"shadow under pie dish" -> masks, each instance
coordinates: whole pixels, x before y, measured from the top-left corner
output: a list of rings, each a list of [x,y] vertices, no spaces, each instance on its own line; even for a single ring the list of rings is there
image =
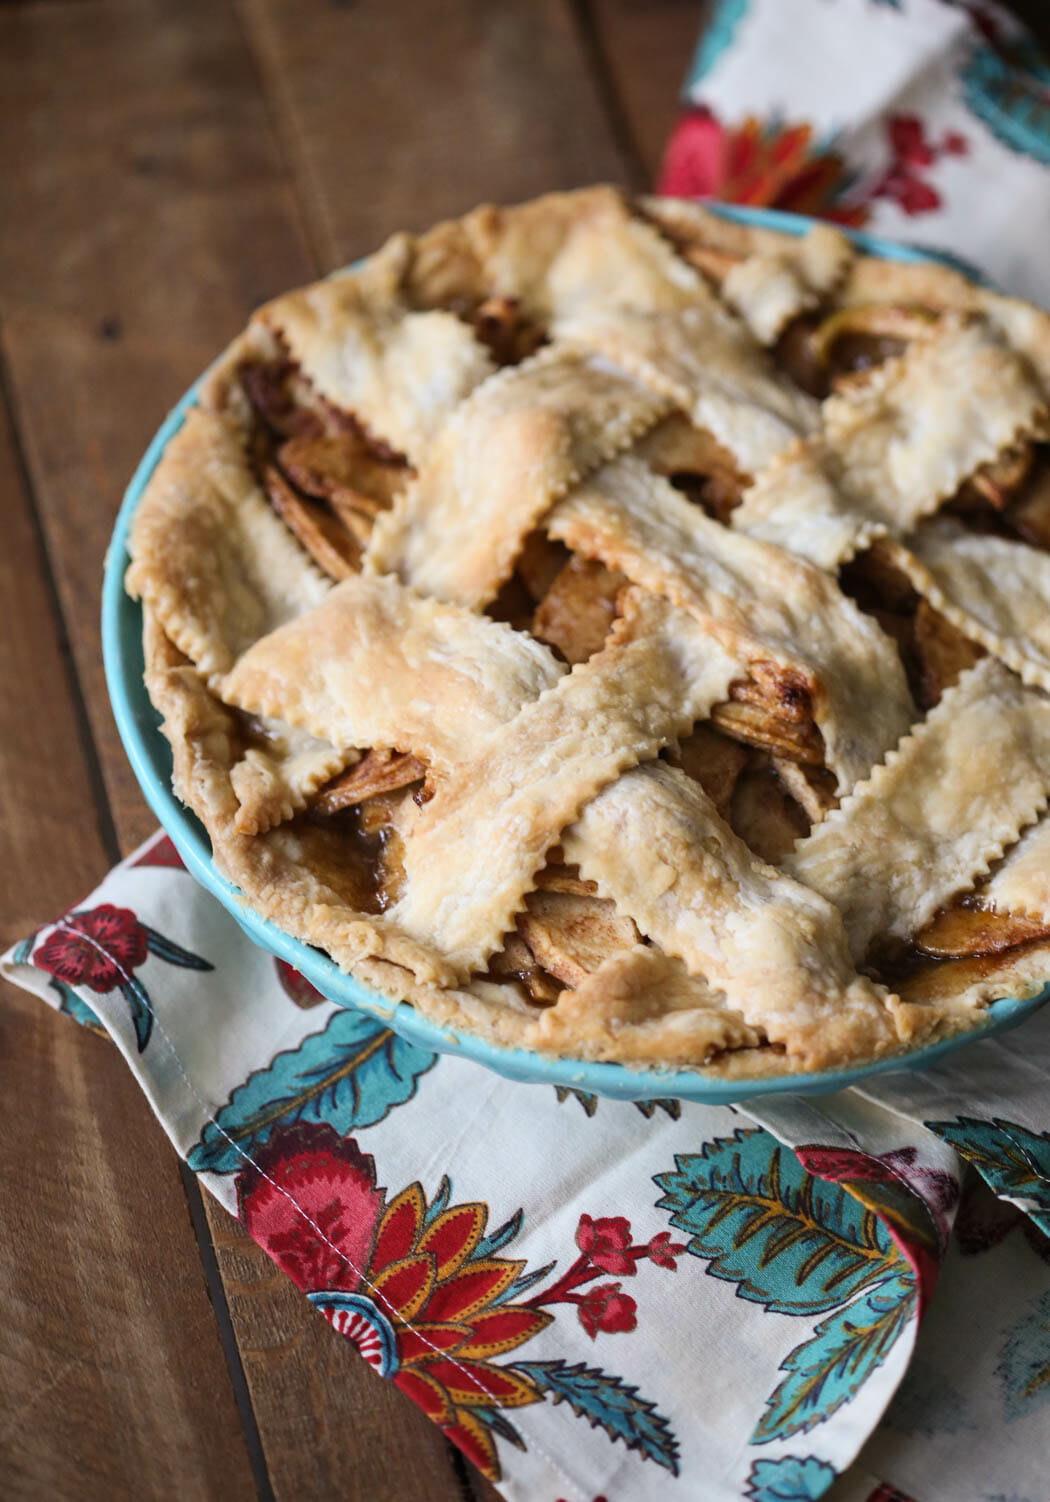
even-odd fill
[[[398,236],[362,266],[268,305],[213,369],[156,468],[131,520],[129,587],[142,601],[147,684],[173,748],[175,789],[207,828],[217,864],[256,910],[375,990],[448,1028],[535,1052],[759,1080],[896,1056],[980,1025],[995,997],[1034,997],[1050,974],[1048,629],[1050,494],[1044,446],[1050,355],[1047,316],[936,266],[886,263],[822,225],[800,238],[729,222],[695,206],[592,190],[474,214],[419,237]]]

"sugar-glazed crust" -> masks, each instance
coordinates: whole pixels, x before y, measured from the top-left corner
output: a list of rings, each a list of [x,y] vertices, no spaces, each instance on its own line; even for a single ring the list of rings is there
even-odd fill
[[[142,601],[147,686],[173,748],[175,790],[207,827],[217,864],[254,908],[393,1001],[406,1001],[445,1027],[536,1050],[755,1079],[871,1059],[975,1026],[997,994],[1034,995],[1050,974],[1047,801],[1050,790],[1050,503],[1024,487],[1047,467],[1050,318],[942,268],[877,262],[826,225],[799,239],[727,222],[699,206],[594,188],[504,209],[486,206],[417,237],[399,234],[361,267],[271,301],[216,365],[149,484],[132,526],[127,588]],[[925,927],[967,894],[990,927],[985,949],[943,953]],[[1029,922],[1013,948],[995,923]]]

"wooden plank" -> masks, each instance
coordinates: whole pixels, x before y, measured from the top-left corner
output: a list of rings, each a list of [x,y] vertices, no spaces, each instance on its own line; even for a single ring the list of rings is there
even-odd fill
[[[0,1178],[0,1468],[6,1498],[74,1497],[248,1499],[255,1494],[239,1418],[172,1150],[115,1048],[6,985],[0,1006],[5,1105]],[[4,498],[4,545],[0,552],[0,589],[7,626],[0,692],[0,785],[6,790],[0,900],[3,948],[84,894],[109,865],[69,672],[4,406],[0,403],[0,493]]]
[[[644,168],[647,187],[655,183],[664,148],[680,110],[681,91],[700,36],[708,5],[698,5],[695,0],[591,0],[584,11],[610,90],[634,148]]]
[[[205,0],[151,0],[131,6],[111,0],[72,4],[58,4],[0,9],[0,97],[3,101],[2,157],[19,168],[0,175],[0,221],[20,231],[0,236],[0,311],[16,409],[89,711],[125,845],[151,826],[116,737],[103,686],[97,622],[102,555],[123,490],[161,416],[265,296],[313,274],[292,191],[276,152],[255,72],[228,6]]]
[[[20,167],[0,180],[0,215],[21,234],[0,237],[0,308],[5,314],[3,337],[24,440],[60,596],[122,846],[126,849],[153,827],[112,727],[101,673],[97,627],[101,561],[122,487],[163,412],[263,297],[314,274],[291,189],[272,138],[253,66],[228,7],[201,0],[137,5],[80,2],[0,12],[0,84],[5,158]],[[461,1495],[442,1440],[398,1391],[384,1388],[291,1289],[280,1282],[267,1334],[268,1299],[255,1299],[252,1321],[240,1324],[246,1301],[237,1298],[234,1323],[267,1460],[281,1484],[278,1495],[305,1499],[330,1494],[324,1472],[329,1463],[350,1496],[354,1466],[372,1466],[373,1496],[400,1496],[408,1452],[427,1468],[427,1498],[439,1502]],[[360,1453],[353,1435],[365,1411],[375,1412],[386,1442]],[[251,1264],[259,1281],[276,1276],[265,1255],[249,1243],[238,1251],[239,1276]],[[191,1246],[179,1247],[168,1276],[201,1278]],[[60,899],[34,896],[24,908],[48,913],[77,890],[71,881]],[[312,1438],[295,1448],[289,1441],[296,1416]],[[141,1164],[140,1181],[164,1196],[149,1164]],[[22,1249],[29,1260],[37,1253],[32,1238]]]
[[[278,126],[287,156],[295,164],[314,243],[325,267],[340,265],[377,247],[388,234],[399,228],[422,228],[483,201],[512,202],[548,190],[603,180],[625,181],[630,165],[614,141],[569,4],[556,0],[402,0],[394,9],[386,0],[360,0],[352,5],[333,5],[330,0],[242,0],[243,13],[274,101]]]

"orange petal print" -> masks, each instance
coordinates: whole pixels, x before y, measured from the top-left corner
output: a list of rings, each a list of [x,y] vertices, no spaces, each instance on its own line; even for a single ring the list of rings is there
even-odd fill
[[[487,1218],[486,1207],[479,1203],[467,1203],[450,1209],[441,1214],[426,1231],[419,1241],[419,1249],[434,1254],[438,1280],[443,1282],[456,1271],[475,1248],[484,1230]]]
[[[553,1315],[546,1311],[512,1305],[499,1307],[472,1319],[472,1334],[470,1340],[462,1346],[457,1355],[467,1358],[486,1359],[506,1352],[526,1342],[552,1321]]]
[[[524,1262],[487,1259],[474,1263],[466,1270],[436,1288],[426,1307],[426,1317],[431,1320],[469,1320],[472,1315],[497,1298],[508,1289],[525,1266]]]
[[[425,1206],[421,1186],[415,1181],[395,1197],[390,1203],[380,1221],[371,1260],[372,1267],[381,1268],[400,1260],[414,1249],[425,1212]]]
[[[435,1284],[434,1259],[427,1253],[416,1253],[384,1268],[376,1275],[372,1285],[379,1307],[389,1316],[409,1321],[423,1308]]]

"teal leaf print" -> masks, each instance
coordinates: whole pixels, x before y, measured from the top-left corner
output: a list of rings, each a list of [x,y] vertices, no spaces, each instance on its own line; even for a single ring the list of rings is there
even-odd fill
[[[836,1473],[831,1465],[814,1457],[785,1456],[775,1460],[763,1459],[754,1462],[747,1478],[748,1486],[745,1496],[749,1502],[815,1502],[835,1479]]]
[[[513,1445],[519,1450],[525,1452],[527,1445],[519,1432],[500,1409],[480,1407],[473,1407],[471,1411],[478,1420],[497,1435]]]
[[[17,944],[13,950],[12,957],[13,962],[17,964],[29,964],[36,932]]]
[[[572,1087],[554,1086],[558,1104],[563,1104],[566,1100],[573,1098],[577,1100],[587,1117],[593,1117],[597,1111],[598,1097],[590,1093],[581,1091]]]
[[[149,951],[166,962],[185,968],[206,972],[214,970],[212,964],[196,954],[187,950],[172,940],[147,925],[139,923],[146,936]]]
[[[681,1114],[681,1101],[671,1098],[656,1098],[648,1100],[639,1100],[632,1102],[637,1110],[648,1119],[652,1118],[658,1109],[674,1120],[679,1119]],[[598,1097],[590,1093],[579,1090],[573,1087],[554,1086],[558,1102],[563,1103],[570,1098],[575,1098],[588,1117],[594,1117],[598,1106]]]
[[[906,1326],[916,1305],[916,1288],[912,1274],[902,1271],[867,1291],[848,1306],[841,1308],[817,1325],[813,1336],[793,1349],[779,1368],[787,1374],[768,1400],[766,1409],[753,1434],[751,1443],[760,1444],[810,1430],[827,1419],[852,1398],[882,1362]]]
[[[333,1013],[324,1029],[305,1038],[296,1048],[278,1054],[267,1067],[256,1071],[234,1091],[213,1122],[209,1122],[187,1161],[194,1172],[230,1173],[242,1168],[245,1158],[268,1139],[276,1127],[305,1122],[328,1122],[341,1134],[375,1124],[414,1095],[418,1078],[435,1064],[438,1056],[408,1043],[362,1012],[342,1009]]]
[[[52,978],[48,985],[60,996],[60,1011],[69,1016],[79,1024],[100,1035],[107,1036],[106,1030],[94,1011],[81,999],[75,990],[56,978]]]
[[[1035,1133],[1004,1118],[988,1120],[964,1116],[948,1121],[928,1121],[923,1124],[945,1140],[978,1169],[982,1177],[996,1193],[1019,1201],[1040,1229],[1050,1235],[1050,1135]]]
[[[126,980],[121,983],[119,988],[128,1005],[136,1037],[138,1051],[143,1052],[148,1043],[151,1035],[153,1021],[153,1014],[146,991],[141,982],[133,974],[129,974]]]
[[[93,1010],[83,1001],[72,987],[52,975],[48,986],[59,996],[59,1010],[64,1014],[69,1016],[79,1024],[100,1035],[107,1036],[106,1030]],[[17,964],[30,964],[33,948],[38,934],[38,930],[17,944],[12,953],[12,961]]]
[[[647,1119],[651,1119],[658,1109],[674,1120],[679,1120],[681,1113],[681,1101],[673,1098],[655,1098],[647,1100],[639,1100],[634,1102],[637,1110]]]
[[[1014,39],[1007,45],[979,45],[959,74],[966,103],[997,139],[1010,149],[1045,165],[1050,165],[1050,74],[1038,46],[1028,39]]]
[[[611,1438],[622,1440],[629,1450],[636,1451],[677,1476],[679,1467],[678,1444],[665,1417],[656,1412],[654,1405],[639,1396],[637,1388],[614,1376],[580,1362],[570,1365],[560,1358],[552,1361],[516,1363],[514,1369],[527,1377],[557,1402],[566,1401],[576,1416],[588,1418],[592,1428],[601,1427]]]
[[[1044,1291],[1029,1310],[1010,1332],[1002,1350],[996,1372],[1002,1384],[1007,1421],[1012,1421],[1026,1416],[1050,1400],[1050,1291]]]
[[[688,92],[712,71],[723,55],[733,44],[737,28],[748,11],[749,0],[718,0],[703,29],[700,42],[692,63],[686,88]]]
[[[773,1311],[797,1315],[825,1312],[848,1300],[865,1287],[904,1266],[881,1219],[840,1186],[810,1177],[792,1152],[782,1148],[769,1133],[759,1129],[740,1129],[731,1137],[706,1143],[701,1154],[676,1156],[676,1171],[655,1176],[655,1183],[666,1192],[656,1207],[672,1211],[671,1224],[691,1234],[688,1251],[709,1261],[708,1274],[737,1283],[737,1295]]]

